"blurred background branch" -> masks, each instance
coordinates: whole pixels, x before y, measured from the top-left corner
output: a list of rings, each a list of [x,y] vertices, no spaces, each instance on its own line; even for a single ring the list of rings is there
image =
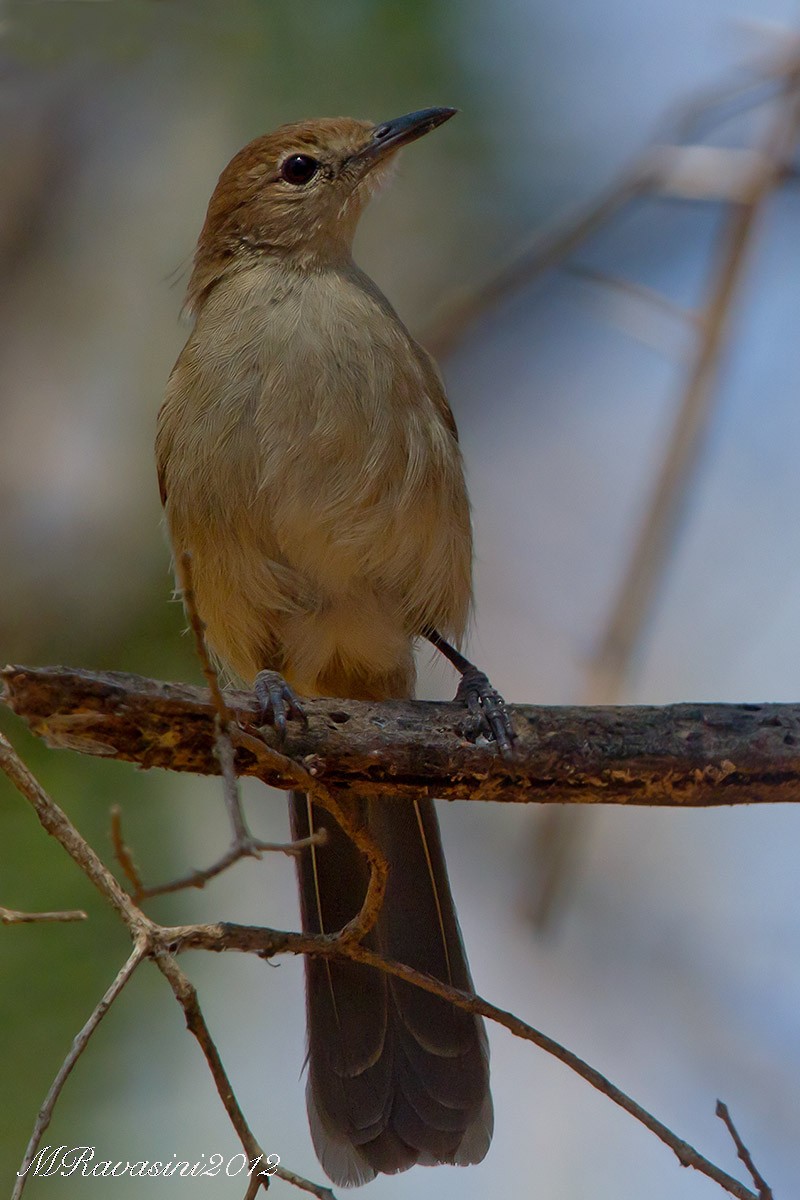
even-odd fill
[[[715,385],[722,351],[758,221],[774,192],[790,178],[800,136],[800,41],[796,40],[756,65],[748,82],[719,87],[692,98],[675,117],[673,138],[649,147],[606,194],[586,211],[533,242],[480,287],[458,300],[426,337],[439,355],[450,353],[475,322],[503,298],[553,268],[563,267],[574,277],[616,289],[641,304],[651,305],[692,322],[696,342],[671,434],[666,440],[650,501],[618,586],[618,591],[588,668],[584,694],[587,704],[618,703],[675,551],[675,541],[701,461],[717,396]],[[569,260],[630,203],[650,197],[702,201],[724,206],[727,215],[719,234],[702,305],[692,312],[684,311],[654,290]],[[589,830],[556,811],[543,815],[536,837],[534,881],[526,904],[536,926],[545,928],[576,872]],[[766,126],[753,149],[688,144],[688,139],[711,131],[754,108],[767,109]]]

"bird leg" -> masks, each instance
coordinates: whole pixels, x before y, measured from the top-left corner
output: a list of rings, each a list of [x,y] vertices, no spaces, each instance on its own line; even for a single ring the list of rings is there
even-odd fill
[[[512,755],[512,744],[516,736],[503,697],[492,685],[487,676],[441,636],[435,629],[427,628],[423,635],[455,668],[462,675],[454,700],[467,706],[475,732],[494,739],[502,756],[509,759]]]
[[[254,680],[254,690],[260,711],[260,724],[272,724],[282,742],[286,735],[287,719],[295,718],[307,725],[307,716],[300,702],[281,674],[272,670],[261,670]]]

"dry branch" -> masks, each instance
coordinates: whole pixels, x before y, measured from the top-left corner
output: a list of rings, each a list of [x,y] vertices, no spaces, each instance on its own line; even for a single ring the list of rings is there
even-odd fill
[[[511,710],[518,737],[513,761],[501,760],[490,743],[471,743],[463,736],[464,710],[456,704],[404,701],[377,704],[335,700],[309,700],[307,729],[292,722],[280,755],[254,733],[255,701],[246,693],[230,692],[227,703],[245,730],[233,728],[237,773],[254,775],[279,788],[298,787],[298,770],[326,789],[356,789],[362,794],[524,802],[577,802],[699,807],[756,802],[797,801],[800,797],[800,704],[684,704],[661,707],[570,707],[514,706]],[[3,673],[6,703],[52,746],[174,770],[217,775],[220,769],[214,754],[216,711],[207,691],[186,685],[162,683],[132,675],[51,668],[7,667]]]
[[[0,924],[8,925],[42,923],[67,923],[86,920],[88,915],[82,910],[49,911],[45,912],[27,912],[15,910],[0,906]]]
[[[43,1136],[51,1121],[55,1106],[66,1082],[96,1029],[109,1009],[131,978],[147,950],[146,941],[138,938],[127,961],[118,972],[114,980],[94,1009],[88,1020],[73,1041],[69,1051],[57,1074],[39,1111],[21,1168],[17,1173],[11,1200],[19,1200],[25,1186],[28,1171],[32,1165]]]
[[[755,1165],[751,1154],[738,1132],[726,1104],[718,1099],[716,1107],[716,1115],[722,1120],[731,1136],[737,1151],[737,1155],[745,1165],[753,1181],[758,1193],[759,1200],[774,1200],[773,1192]]]

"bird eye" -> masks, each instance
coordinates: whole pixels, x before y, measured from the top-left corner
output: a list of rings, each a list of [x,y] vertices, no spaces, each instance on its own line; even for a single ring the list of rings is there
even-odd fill
[[[320,165],[318,161],[312,157],[300,154],[295,154],[287,158],[281,166],[280,171],[281,178],[291,184],[298,186],[304,185],[310,181],[318,171]]]

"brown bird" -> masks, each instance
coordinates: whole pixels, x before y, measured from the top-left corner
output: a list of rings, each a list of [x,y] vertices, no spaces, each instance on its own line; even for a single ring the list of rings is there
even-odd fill
[[[197,248],[186,303],[195,325],[171,375],[157,425],[158,476],[174,555],[190,552],[196,601],[212,649],[234,676],[255,687],[266,717],[284,732],[287,717],[303,716],[296,694],[378,700],[414,695],[414,638],[427,637],[463,675],[457,695],[507,754],[513,736],[500,696],[455,647],[463,636],[471,597],[471,526],[456,428],[437,369],[376,286],[351,260],[356,222],[400,147],[445,122],[456,110],[436,107],[377,125],[353,119],[319,119],[286,126],[245,146],[225,168],[212,196]],[[326,1173],[338,1184],[358,1184],[414,1164],[478,1163],[487,1153],[493,1126],[486,1034],[479,1018],[361,964],[307,959],[308,1107],[313,1142]],[[386,900],[369,943],[376,950],[460,988],[472,989],[432,802],[422,797],[411,804],[372,799],[354,800],[390,864]],[[299,793],[291,801],[292,832],[299,839],[324,826],[328,840],[299,859],[299,881],[304,929],[334,933],[360,910],[368,876],[364,859],[330,816]]]

